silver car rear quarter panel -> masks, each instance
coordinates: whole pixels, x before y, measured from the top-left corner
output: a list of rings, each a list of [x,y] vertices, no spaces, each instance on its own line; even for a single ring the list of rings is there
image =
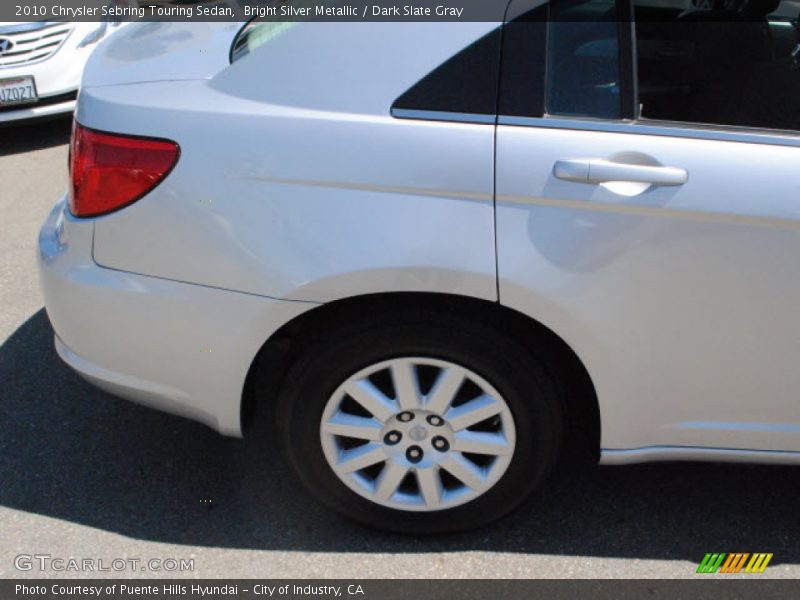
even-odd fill
[[[243,387],[249,366],[267,337],[286,322],[314,307],[313,303],[289,302],[107,269],[96,265],[91,258],[93,221],[71,218],[63,200],[56,205],[40,232],[39,253],[41,283],[49,317],[55,330],[59,354],[69,365],[98,386],[125,398],[200,421],[227,435],[241,436],[240,407]]]
[[[344,122],[335,116],[260,105],[256,108],[275,112],[269,116],[249,120],[246,114],[199,114],[196,119],[209,123],[201,129],[176,115],[171,125],[148,127],[147,109],[130,109],[127,123],[137,132],[191,142],[181,144],[181,158],[176,168],[158,189],[124,210],[97,221],[94,257],[99,264],[113,268],[279,298],[324,302],[355,295],[392,291],[443,292],[496,300],[492,160],[493,126],[430,123],[398,124],[390,116]],[[104,111],[97,92],[85,94],[79,114]],[[239,104],[220,97],[218,107]],[[127,98],[134,103],[135,90],[127,89]]]
[[[118,41],[99,47],[87,70],[77,112],[79,123],[98,130],[173,139],[181,145],[180,164],[156,190],[126,209],[91,221],[73,219],[61,201],[41,231],[40,253],[43,288],[60,355],[86,378],[118,395],[199,420],[226,434],[240,435],[240,399],[247,371],[260,346],[283,324],[321,302],[372,291],[445,291],[496,300],[492,195],[492,126],[423,124],[410,128],[399,125],[387,112],[393,98],[454,51],[491,29],[491,23],[461,27],[445,41],[436,27],[419,36],[400,24],[374,28],[371,51],[352,53],[385,69],[368,88],[337,96],[335,92],[360,65],[338,63],[346,36],[340,23],[322,51],[313,52],[308,34],[280,39],[292,60],[275,60],[268,47],[229,68],[218,57],[233,39],[234,29],[176,24],[143,24],[121,33]],[[390,46],[403,43],[414,56],[388,61]],[[309,62],[307,79],[296,76],[301,61]],[[315,23],[306,27],[317,42],[323,33]],[[454,141],[461,147],[456,161],[446,152]],[[344,106],[345,97],[357,100],[357,105]],[[297,102],[288,102],[285,93],[295,93]],[[333,105],[317,106],[325,98]],[[421,241],[409,248],[408,239]]]
[[[493,170],[493,125],[397,121],[388,112],[394,99],[449,56],[498,25],[489,23],[408,24],[307,23],[290,30],[209,80],[84,87],[79,105],[78,121],[92,128],[174,139],[183,152],[175,171],[153,192],[130,207],[97,221],[94,257],[101,266],[278,298],[323,302],[361,294],[390,291],[448,292],[496,301],[496,273],[494,255]],[[104,60],[103,54],[89,66],[94,81]]]

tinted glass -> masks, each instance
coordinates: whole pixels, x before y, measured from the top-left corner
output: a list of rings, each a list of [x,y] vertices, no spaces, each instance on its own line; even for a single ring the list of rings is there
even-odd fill
[[[544,101],[548,5],[540,0],[515,0],[509,9],[510,14],[522,14],[505,25],[502,65],[502,82],[499,107],[499,114],[512,116],[541,117],[544,112]]]
[[[395,101],[392,109],[399,109],[489,115],[496,115],[499,65],[500,59],[501,29],[499,27],[457,54],[430,73]]]
[[[245,25],[236,37],[232,46],[230,58],[231,62],[235,62],[251,53],[260,47],[267,44],[284,32],[298,24],[295,22],[273,22],[254,20]]]
[[[635,0],[639,93],[642,118],[705,124],[800,130],[800,29],[797,24],[800,7],[795,2],[775,0],[680,0]]]
[[[549,114],[558,115],[615,119],[621,117],[623,85],[621,79],[619,34],[620,30],[615,0],[552,0],[550,7],[550,18],[547,49],[547,90],[546,109]]]

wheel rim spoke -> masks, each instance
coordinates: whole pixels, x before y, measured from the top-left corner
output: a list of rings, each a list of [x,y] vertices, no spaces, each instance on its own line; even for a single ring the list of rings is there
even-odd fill
[[[418,484],[421,494],[426,506],[431,509],[437,508],[441,503],[443,492],[441,481],[437,467],[417,470],[417,478]]]
[[[502,434],[485,432],[477,432],[464,430],[457,433],[455,437],[454,450],[464,452],[483,455],[498,456],[503,456],[510,455],[513,451],[513,449]]]
[[[453,452],[442,462],[441,467],[446,470],[464,484],[474,490],[479,490],[483,488],[485,482],[482,470],[476,465],[467,459],[460,453]]]
[[[392,416],[396,411],[396,407],[393,401],[387,397],[374,385],[366,379],[363,379],[358,381],[350,382],[345,386],[345,392],[350,396],[377,419],[383,423]]]
[[[376,442],[381,439],[381,423],[375,419],[356,416],[341,412],[338,412],[335,416],[323,424],[322,430],[326,433],[343,437],[372,441]]]
[[[441,370],[441,371],[433,387],[428,395],[428,400],[426,404],[426,408],[431,411],[440,414],[444,414],[449,407],[463,383],[465,379],[465,370],[457,366],[453,366]]]
[[[370,443],[351,449],[340,452],[340,459],[336,469],[342,473],[351,473],[365,468],[381,462],[387,459],[386,453],[381,445],[374,443]]]
[[[401,465],[395,462],[389,461],[382,471],[379,477],[376,481],[375,496],[380,501],[386,501],[390,499],[397,490],[400,484],[408,472],[408,468]]]
[[[392,378],[398,403],[402,410],[412,410],[420,407],[420,398],[419,385],[415,368],[411,361],[396,361],[391,368]]]
[[[484,421],[489,418],[497,415],[505,408],[491,396],[484,394],[464,404],[450,409],[445,415],[446,418],[455,431],[460,431]]]

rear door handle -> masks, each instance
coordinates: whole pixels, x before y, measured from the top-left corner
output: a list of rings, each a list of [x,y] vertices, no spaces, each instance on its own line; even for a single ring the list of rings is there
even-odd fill
[[[679,186],[685,184],[688,179],[687,170],[673,167],[628,164],[613,162],[602,159],[570,159],[557,161],[554,168],[554,174],[557,178],[568,181],[592,184],[599,184],[611,182],[633,182],[644,183],[661,186]]]

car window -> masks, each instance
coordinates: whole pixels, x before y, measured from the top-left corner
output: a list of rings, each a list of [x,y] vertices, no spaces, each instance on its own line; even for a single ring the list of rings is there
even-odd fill
[[[547,88],[546,109],[548,114],[555,115],[616,119],[622,117],[622,86],[619,37],[620,26],[615,0],[551,0],[547,47]]]
[[[236,37],[232,46],[230,59],[232,63],[248,55],[260,47],[268,43],[293,27],[298,24],[295,22],[254,20],[247,23],[242,29]]]
[[[644,119],[754,128],[800,130],[800,29],[797,22],[800,9],[794,1],[764,0],[635,0],[636,44],[640,113]]]
[[[505,24],[503,42],[503,53],[501,73],[502,82],[499,103],[499,114],[508,116],[542,117],[545,109],[545,89],[547,26],[549,8],[548,3],[541,0],[514,0],[509,8],[509,22]]]
[[[393,113],[406,110],[473,115],[485,115],[494,118],[497,108],[497,94],[500,58],[501,28],[499,27],[458,53],[428,74],[397,99],[392,107]]]
[[[541,118],[545,115],[607,119],[617,119],[628,116],[625,109],[633,105],[633,93],[629,82],[632,78],[632,67],[625,69],[621,47],[621,33],[630,28],[630,20],[623,20],[620,5],[628,6],[623,0],[552,0],[548,3],[542,0],[514,0],[510,6],[504,35],[501,89],[499,108],[501,115]]]

